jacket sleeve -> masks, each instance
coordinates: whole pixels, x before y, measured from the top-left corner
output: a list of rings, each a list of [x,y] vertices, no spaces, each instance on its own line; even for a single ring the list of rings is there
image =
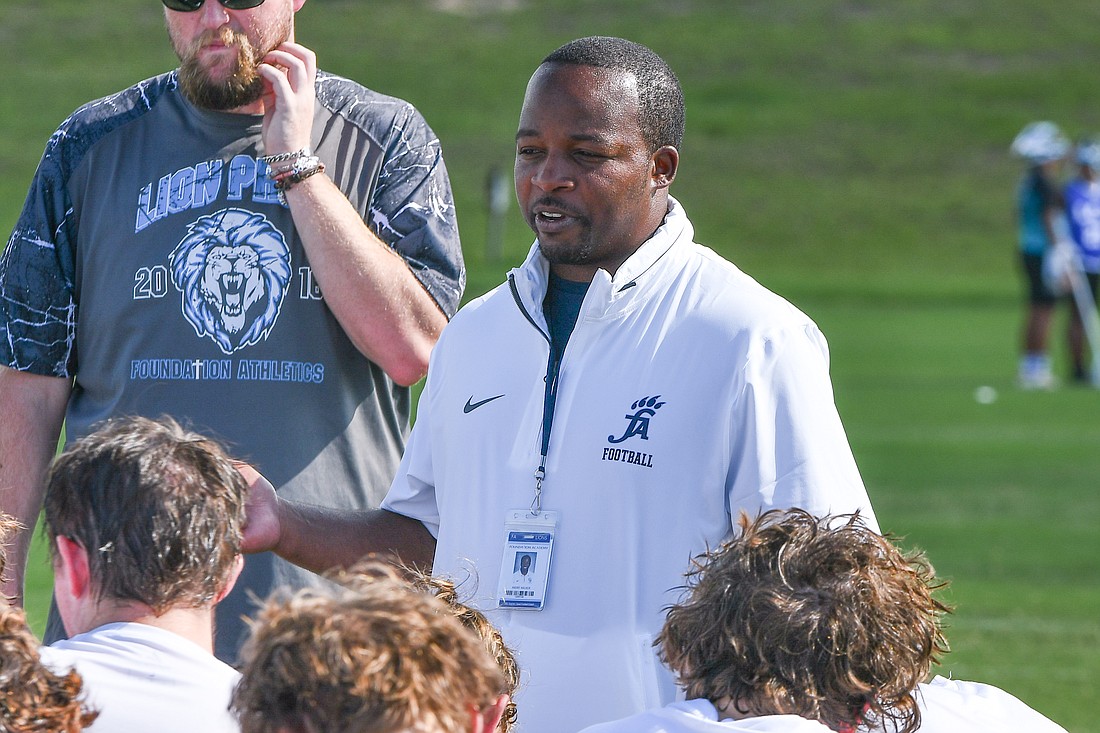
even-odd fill
[[[828,371],[829,362],[827,342],[812,322],[801,328],[776,329],[762,334],[751,343],[744,365],[742,389],[734,400],[732,416],[733,451],[726,492],[733,522],[742,510],[752,516],[770,509],[802,508],[816,515],[860,512],[868,526],[878,531],[878,525],[836,407]]]
[[[420,521],[434,537],[438,538],[440,521],[438,504],[436,500],[431,413],[436,380],[432,376],[440,367],[436,364],[442,340],[435,347],[429,362],[429,372],[417,408],[416,419],[395,477],[380,508]]]

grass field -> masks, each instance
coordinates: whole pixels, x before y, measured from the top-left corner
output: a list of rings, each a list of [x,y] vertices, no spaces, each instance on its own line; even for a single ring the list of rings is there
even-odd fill
[[[914,0],[904,3],[809,0],[546,0],[439,2],[420,0],[311,0],[299,16],[299,40],[318,49],[321,66],[415,102],[441,137],[455,190],[473,297],[497,283],[527,250],[531,237],[513,209],[507,221],[503,256],[486,255],[485,179],[491,166],[510,167],[515,122],[526,79],[543,55],[571,37],[598,33],[629,36],[658,50],[682,76],[688,105],[688,133],[675,192],[693,218],[699,238],[814,316],[831,342],[836,399],[882,525],[927,553],[952,586],[951,652],[941,672],[1001,685],[1076,733],[1100,730],[1092,704],[1100,694],[1100,392],[1067,388],[1050,393],[1020,393],[1012,383],[1021,310],[1013,254],[1012,194],[1018,167],[1006,154],[1011,137],[1030,119],[1054,118],[1073,136],[1100,130],[1097,100],[1100,6],[1080,0],[1045,5],[1022,0]],[[0,229],[10,232],[43,143],[56,124],[78,104],[174,65],[155,0],[115,0],[110,3],[4,1],[0,12]],[[40,625],[46,596],[34,591],[28,604]],[[38,591],[50,584],[40,553],[33,580]],[[976,387],[992,386],[999,397],[988,405],[975,400]]]

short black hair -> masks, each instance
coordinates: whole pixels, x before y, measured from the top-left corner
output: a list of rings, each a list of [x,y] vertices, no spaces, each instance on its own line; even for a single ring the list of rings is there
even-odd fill
[[[633,74],[638,83],[640,124],[644,139],[653,152],[666,145],[681,149],[685,124],[685,108],[683,94],[679,80],[665,61],[657,54],[646,46],[618,37],[592,36],[574,40],[556,49],[543,60],[542,64],[567,64],[616,70]]]

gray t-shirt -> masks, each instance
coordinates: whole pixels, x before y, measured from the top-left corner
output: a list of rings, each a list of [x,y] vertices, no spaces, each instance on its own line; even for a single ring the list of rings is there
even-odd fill
[[[330,507],[377,507],[395,473],[408,431],[410,394],[356,350],[324,302],[288,210],[279,200],[261,157],[261,117],[201,111],[184,100],[172,71],[80,108],[49,140],[17,226],[0,260],[0,362],[17,369],[76,380],[65,420],[70,441],[88,433],[98,421],[117,415],[169,415],[224,442],[232,455],[252,461],[286,497]],[[312,146],[330,176],[377,235],[393,247],[448,316],[455,312],[466,283],[452,196],[437,137],[409,103],[376,93],[348,80],[323,73],[318,78]],[[274,585],[314,583],[315,577],[270,555],[250,556],[238,587],[219,608],[218,654],[232,661],[245,629],[239,617],[252,609],[249,592],[263,598]]]

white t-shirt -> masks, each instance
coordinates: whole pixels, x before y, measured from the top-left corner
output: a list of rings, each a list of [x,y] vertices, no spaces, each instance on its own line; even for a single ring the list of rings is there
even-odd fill
[[[238,672],[192,642],[174,633],[141,623],[113,623],[39,649],[43,663],[56,672],[65,672],[74,667],[84,680],[84,692],[89,706],[100,713],[90,729],[94,733],[156,731],[160,733],[239,733],[239,725],[228,709],[231,696],[240,678]]]
[[[920,733],[1065,733],[1065,729],[1034,710],[1007,692],[987,684],[947,679],[937,676],[930,683],[919,685],[917,695],[922,717]]]
[[[581,733],[720,733],[743,732],[770,733],[830,733],[830,729],[821,723],[794,715],[769,715],[736,720],[729,719],[719,720],[717,710],[709,700],[696,699],[683,702],[672,703],[662,708],[651,710],[622,719],[585,728]]]

